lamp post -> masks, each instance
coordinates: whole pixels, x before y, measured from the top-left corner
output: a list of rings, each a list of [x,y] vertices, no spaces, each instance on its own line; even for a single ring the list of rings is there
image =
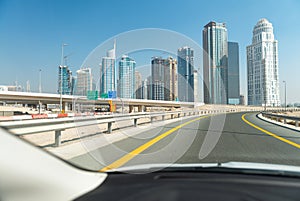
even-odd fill
[[[285,94],[285,106],[284,104],[285,108],[285,112],[287,107],[286,96],[286,81],[283,81],[284,85],[285,90],[284,88]]]
[[[39,69],[39,93],[42,93],[41,78],[41,71],[43,70]]]
[[[64,46],[66,46],[68,45],[63,43],[61,47],[61,58],[60,73],[60,112],[62,112],[62,91],[63,87],[62,82],[63,82],[63,78],[62,74],[63,70],[62,71],[64,64]]]

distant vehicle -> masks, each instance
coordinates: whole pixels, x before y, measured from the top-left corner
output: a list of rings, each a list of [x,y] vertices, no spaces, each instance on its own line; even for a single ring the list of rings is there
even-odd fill
[[[100,104],[102,105],[97,105],[94,110],[94,112],[111,112],[111,108],[110,104]]]

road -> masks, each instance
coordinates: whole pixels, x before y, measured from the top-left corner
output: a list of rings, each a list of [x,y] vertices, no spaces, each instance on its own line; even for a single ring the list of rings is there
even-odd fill
[[[257,118],[255,113],[232,113],[224,115],[204,116],[190,118],[177,122],[168,124],[162,127],[154,128],[132,137],[125,139],[95,150],[83,155],[70,159],[71,162],[93,170],[100,170],[104,171],[113,168],[142,164],[165,163],[203,163],[236,161],[243,162],[256,162],[277,164],[300,165],[300,132],[295,131],[266,122]]]

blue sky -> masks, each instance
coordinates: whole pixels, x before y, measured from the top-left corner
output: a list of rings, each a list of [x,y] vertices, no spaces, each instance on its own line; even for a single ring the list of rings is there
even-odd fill
[[[158,28],[169,29],[183,34],[198,42],[202,47],[202,30],[204,25],[212,20],[226,23],[228,31],[228,39],[239,43],[240,53],[241,94],[246,94],[246,46],[251,44],[252,30],[257,21],[261,18],[266,18],[273,24],[275,36],[279,43],[279,59],[281,94],[283,85],[282,80],[287,80],[288,102],[300,102],[299,83],[300,68],[299,64],[300,42],[299,38],[300,32],[300,1],[295,0],[279,1],[261,1],[257,0],[245,1],[215,1],[183,0],[147,1],[129,0],[125,1],[77,0],[0,0],[0,63],[1,69],[0,84],[14,84],[15,80],[20,84],[25,86],[26,80],[30,81],[32,91],[38,91],[38,70],[42,68],[43,91],[55,92],[57,85],[57,67],[60,63],[61,46],[62,42],[70,44],[65,49],[65,54],[69,55],[68,63],[73,72],[79,69],[84,60],[93,49],[106,40],[118,34],[135,29],[148,28]]]

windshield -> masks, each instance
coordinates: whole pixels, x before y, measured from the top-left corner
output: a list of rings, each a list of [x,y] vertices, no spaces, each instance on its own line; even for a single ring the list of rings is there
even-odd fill
[[[300,96],[298,92],[298,58],[300,43],[299,13],[300,3],[292,0],[283,2],[255,1],[157,1],[37,1],[1,0],[0,5],[0,55],[2,67],[0,78],[0,126],[10,131],[14,135],[76,166],[94,171],[107,172],[136,170],[135,173],[158,170],[168,167],[204,167],[209,164],[220,166],[225,164],[266,169],[271,165],[300,166],[300,111]]]

